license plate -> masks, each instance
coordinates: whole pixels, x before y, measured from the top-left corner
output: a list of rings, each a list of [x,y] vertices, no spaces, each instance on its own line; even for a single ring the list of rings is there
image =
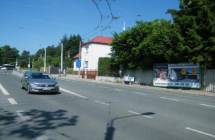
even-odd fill
[[[44,90],[51,90],[51,88],[46,87],[44,88],[42,89]]]

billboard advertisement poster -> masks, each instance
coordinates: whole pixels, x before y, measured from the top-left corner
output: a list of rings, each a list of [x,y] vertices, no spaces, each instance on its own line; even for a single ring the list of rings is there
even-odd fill
[[[166,87],[170,87],[189,88],[199,88],[201,87],[200,72],[200,68],[198,64],[157,64],[159,65],[154,65],[153,72],[154,70],[154,74],[153,85],[155,86]]]

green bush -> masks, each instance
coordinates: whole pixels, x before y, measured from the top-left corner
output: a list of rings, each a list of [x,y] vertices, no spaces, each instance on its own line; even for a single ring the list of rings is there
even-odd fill
[[[98,67],[98,75],[101,76],[110,76],[111,74],[111,59],[106,57],[102,57],[104,58],[99,58]]]

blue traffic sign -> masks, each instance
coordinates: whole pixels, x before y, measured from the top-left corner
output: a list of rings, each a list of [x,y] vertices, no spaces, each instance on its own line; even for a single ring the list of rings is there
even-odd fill
[[[76,61],[76,67],[79,68],[81,67],[81,61],[82,60],[78,59]]]

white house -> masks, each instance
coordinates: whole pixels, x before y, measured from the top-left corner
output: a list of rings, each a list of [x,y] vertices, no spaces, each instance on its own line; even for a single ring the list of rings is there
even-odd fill
[[[112,46],[110,45],[112,42],[112,38],[108,37],[101,36],[97,36],[91,40],[81,45],[81,53],[77,54],[74,58],[75,60],[73,66],[74,64],[74,71],[78,71],[79,69],[77,66],[77,61],[80,57],[81,63],[80,71],[97,71],[98,69],[98,62],[100,57],[110,57],[111,49]]]

